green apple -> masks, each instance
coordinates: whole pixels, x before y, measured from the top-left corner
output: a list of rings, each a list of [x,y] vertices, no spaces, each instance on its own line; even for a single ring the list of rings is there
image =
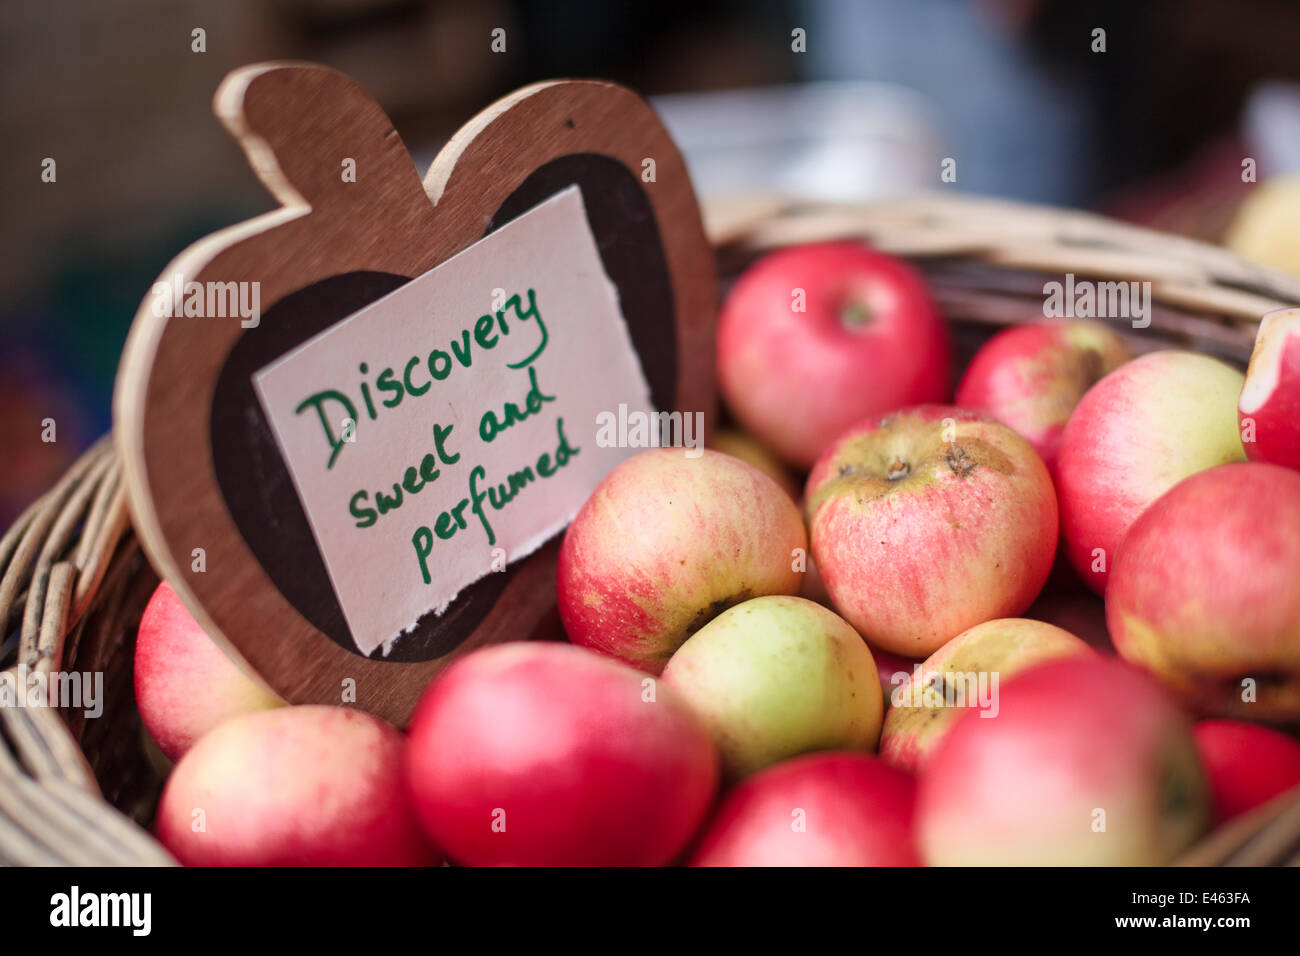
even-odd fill
[[[768,596],[751,599],[722,613],[689,638],[670,659],[661,677],[709,727],[721,751],[724,771],[733,780],[795,755],[818,750],[872,750],[878,739],[883,715],[882,694],[872,653],[856,631],[835,613],[811,601],[791,596]]]

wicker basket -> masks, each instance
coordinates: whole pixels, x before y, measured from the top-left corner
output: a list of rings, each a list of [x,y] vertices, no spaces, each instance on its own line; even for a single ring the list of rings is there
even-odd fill
[[[133,700],[132,650],[140,614],[158,580],[136,544],[127,513],[119,463],[111,442],[102,439],[0,539],[0,634],[19,633],[0,650],[0,667],[104,673],[104,713],[97,720],[44,707],[0,708],[0,862],[15,864],[168,864],[171,860],[143,828],[150,822],[166,767],[143,731]],[[733,276],[759,253],[794,242],[857,237],[917,263],[954,328],[959,353],[970,353],[999,326],[1042,318],[1043,282],[1070,273],[1089,279],[1151,281],[1151,326],[1139,331],[1120,328],[1137,352],[1173,345],[1213,354],[1240,366],[1249,358],[1260,314],[1300,303],[1300,280],[1244,262],[1224,250],[1085,214],[987,200],[933,195],[862,206],[797,204],[766,197],[712,206],[705,213],[723,276]],[[1300,793],[1293,792],[1208,837],[1181,862],[1195,864],[1300,864]]]

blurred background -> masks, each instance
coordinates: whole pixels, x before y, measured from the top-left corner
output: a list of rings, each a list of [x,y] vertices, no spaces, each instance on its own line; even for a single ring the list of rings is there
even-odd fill
[[[1251,232],[1233,223],[1262,188],[1300,197],[1290,175],[1300,170],[1299,3],[1289,0],[660,0],[648,3],[612,0],[12,0],[0,6],[0,398],[0,530],[52,482],[86,445],[109,429],[112,380],[130,319],[154,278],[181,248],[210,231],[273,207],[210,110],[211,94],[233,67],[268,58],[310,59],[347,71],[386,108],[422,171],[448,135],[496,97],[532,80],[567,76],[617,79],[652,98],[685,152],[702,200],[768,189],[817,199],[860,200],[920,189],[952,189],[1085,208],[1214,242]],[[939,179],[944,159],[956,159],[956,181]],[[41,441],[45,419],[56,422],[57,442]],[[505,51],[491,49],[496,29],[505,30]],[[1245,159],[1251,159],[1256,182],[1242,180]]]

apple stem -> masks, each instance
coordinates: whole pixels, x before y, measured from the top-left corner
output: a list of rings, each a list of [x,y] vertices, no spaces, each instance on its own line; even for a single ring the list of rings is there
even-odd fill
[[[870,306],[860,299],[851,299],[841,305],[840,316],[841,325],[849,329],[857,329],[869,323],[873,317],[873,312]]]
[[[894,460],[890,465],[887,474],[889,480],[894,481],[902,479],[906,477],[910,474],[910,465],[900,459],[897,455]]]

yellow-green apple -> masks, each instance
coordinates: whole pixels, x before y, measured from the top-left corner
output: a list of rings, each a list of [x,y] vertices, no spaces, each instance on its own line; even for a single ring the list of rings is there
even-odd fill
[[[1015,676],[1001,687],[998,717],[984,720],[976,710],[965,710],[941,741],[921,772],[918,793],[917,828],[923,860],[929,865],[1164,865],[1201,835],[1209,819],[1208,787],[1187,719],[1152,680],[1117,659],[1096,655],[1046,662]]]
[[[602,655],[568,645],[515,642],[480,649],[458,660],[434,681],[419,703],[410,725],[407,775],[418,813],[437,843],[457,862],[473,865],[664,865],[678,856],[707,813],[719,778],[717,750],[701,723],[657,680]]]
[[[725,775],[734,779],[793,756],[812,751],[832,749],[870,750],[876,746],[882,720],[882,697],[872,653],[851,626],[827,608],[799,597],[771,596],[749,600],[724,612],[687,640],[669,662],[661,678],[706,724],[720,748]]]
[[[1151,672],[1192,707],[1207,714],[1265,721],[1300,719],[1300,472],[1274,465],[1251,462],[1216,467],[1185,479],[1151,505],[1135,522],[1120,549],[1106,594],[1107,618],[1112,638],[1119,655]]]
[[[619,464],[597,487],[567,530],[560,552],[557,575],[558,603],[565,631],[573,643],[607,653],[656,675],[683,641],[728,607],[758,595],[798,593],[803,579],[799,557],[807,550],[806,532],[797,507],[775,482],[759,470],[731,456],[706,450],[697,458],[687,458],[680,449],[647,450]]]
[[[1276,730],[1244,722],[1214,719],[1198,722],[1193,730],[1199,752],[1208,774],[1216,823],[1222,823],[1268,802],[1275,797],[1300,786],[1300,742]]]
[[[442,856],[420,829],[403,777],[404,738],[395,728],[368,714],[339,707],[305,706],[259,711],[232,718],[201,738],[176,766],[162,794],[154,827],[161,842],[183,865],[284,866],[436,865]]]
[[[848,241],[795,246],[772,253],[751,266],[739,279],[723,304],[718,327],[718,381],[730,409],[745,427],[793,465],[806,469],[835,437],[857,421],[901,406],[945,400],[949,387],[950,349],[946,330],[920,276],[904,262]]]
[[[802,488],[782,461],[753,436],[738,429],[717,429],[708,443],[709,448],[740,459],[757,468],[777,483],[792,499],[797,500],[802,493]]]
[[[1216,359],[1185,351],[1160,351],[1147,354],[1121,366],[1087,392],[1066,424],[1058,460],[1057,485],[1061,511],[1061,529],[1070,562],[1094,591],[1103,592],[1119,546],[1132,523],[1156,498],[1187,476],[1210,467],[1245,458],[1237,427],[1236,402],[1244,380],[1241,373]]]
[[[829,752],[801,756],[768,768],[746,779],[728,793],[698,842],[689,864],[693,866],[835,866],[918,866],[913,829],[916,783],[912,776],[885,765],[876,758],[856,752]]]
[[[1300,470],[1300,308],[1273,311],[1263,316],[1258,330],[1254,349],[1239,398],[1238,415],[1245,453],[1250,460],[1264,461]]]
[[[170,585],[164,581],[158,586],[144,610],[138,632],[134,656],[134,684],[138,709],[145,727],[166,756],[176,761],[203,735],[222,722],[236,715],[283,705],[283,701],[238,667],[213,641],[185,607]]]
[[[942,646],[892,689],[880,740],[879,755],[889,764],[914,773],[919,770],[958,717],[967,709],[977,709],[985,719],[996,719],[1000,684],[1016,674],[1044,661],[1094,653],[1081,639],[1058,627],[1035,620],[1011,618],[989,621],[969,629]]]
[[[933,405],[907,409],[857,425],[839,438],[819,460],[809,476],[806,503],[813,554],[834,606],[872,645],[911,658],[923,658],[966,629],[990,619],[1019,615],[1032,603],[1050,572],[1057,541],[1057,503],[1051,480],[1040,457],[1025,439],[1003,424],[969,410]]]
[[[955,404],[985,412],[1025,437],[1043,459],[1050,472],[1055,473],[1062,433],[1072,411],[1091,386],[1132,357],[1122,338],[1102,323],[1085,320],[1039,322],[1013,326],[997,334],[976,352],[958,387]]]

